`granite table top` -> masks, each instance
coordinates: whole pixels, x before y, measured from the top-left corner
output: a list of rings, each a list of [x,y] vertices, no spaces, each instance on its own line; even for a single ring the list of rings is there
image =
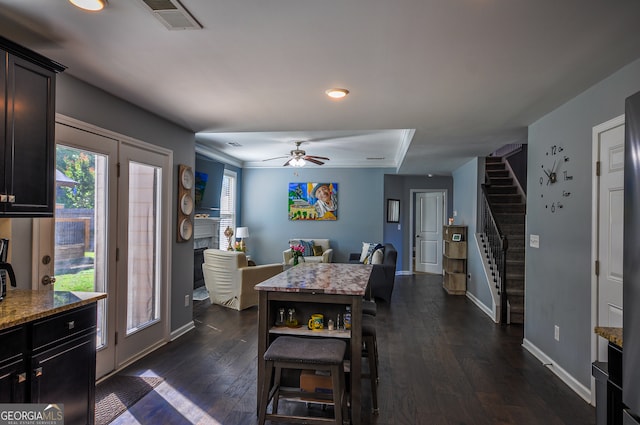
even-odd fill
[[[622,348],[623,346],[623,328],[619,327],[595,327],[595,333],[600,336],[617,345]]]
[[[30,290],[15,289],[7,291],[7,295],[0,303],[0,330],[26,323],[91,303],[107,297],[107,293],[93,292],[78,292],[43,290]]]
[[[262,291],[291,292],[305,292],[327,294],[358,295],[364,296],[368,282],[373,266],[360,264],[326,263],[301,263],[282,272],[255,286],[255,290]]]

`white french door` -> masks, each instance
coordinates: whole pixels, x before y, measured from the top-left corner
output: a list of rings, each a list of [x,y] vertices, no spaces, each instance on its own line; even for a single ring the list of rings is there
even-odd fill
[[[167,155],[122,142],[119,151],[120,169],[118,211],[119,222],[118,229],[118,258],[117,273],[118,291],[117,298],[118,336],[116,361],[118,365],[125,364],[163,341],[167,332],[167,292],[168,280],[167,259],[168,239],[164,231],[169,213],[167,191],[169,187],[167,176],[170,170]]]
[[[55,220],[42,219],[36,224],[39,250],[36,256],[38,277],[54,274],[56,278],[55,290],[107,292],[108,298],[98,303],[97,378],[102,377],[134,360],[164,342],[168,335],[168,310],[167,306],[169,266],[169,204],[172,155],[169,151],[111,133],[65,117],[58,116],[56,127],[57,163],[57,200]],[[40,259],[48,257],[54,260],[45,265]]]

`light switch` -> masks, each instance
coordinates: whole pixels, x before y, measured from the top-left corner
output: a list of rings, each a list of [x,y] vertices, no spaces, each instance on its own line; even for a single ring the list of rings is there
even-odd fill
[[[539,248],[539,235],[530,234],[530,247],[535,248]]]

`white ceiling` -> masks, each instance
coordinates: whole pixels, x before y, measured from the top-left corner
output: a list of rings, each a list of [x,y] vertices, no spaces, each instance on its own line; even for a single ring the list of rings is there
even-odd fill
[[[475,156],[485,155],[506,143],[526,141],[526,126],[628,63],[640,56],[640,1],[627,0],[181,0],[183,4],[202,25],[202,30],[171,31],[164,27],[139,0],[109,0],[108,7],[100,13],[84,13],[63,0],[0,0],[0,34],[68,66],[68,73],[194,131],[200,144],[209,146],[247,166],[281,166],[280,160],[266,161],[262,159],[285,155],[294,147],[294,140],[309,141],[300,147],[312,155],[331,157],[326,166],[391,166],[403,174],[447,174]],[[329,100],[323,92],[330,87],[346,87],[352,93],[340,102]],[[243,147],[233,148],[227,142],[237,142]]]

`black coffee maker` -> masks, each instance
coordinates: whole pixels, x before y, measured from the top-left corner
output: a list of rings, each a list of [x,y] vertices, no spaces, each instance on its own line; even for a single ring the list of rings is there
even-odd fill
[[[13,268],[12,268],[11,264],[7,263],[7,257],[9,244],[9,240],[4,238],[0,240],[0,274],[1,288],[0,301],[6,297],[6,286],[7,274],[10,281],[11,285],[16,288],[16,280]]]

